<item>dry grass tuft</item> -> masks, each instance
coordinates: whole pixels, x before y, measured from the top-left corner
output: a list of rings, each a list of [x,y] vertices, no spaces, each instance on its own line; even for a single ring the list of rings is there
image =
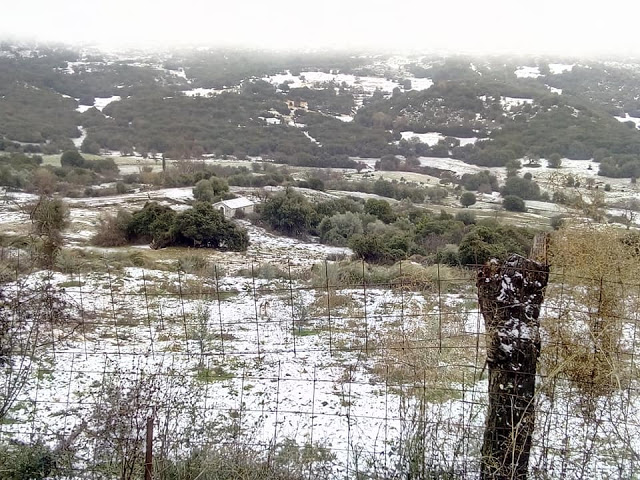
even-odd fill
[[[631,243],[625,240],[629,233],[619,230],[588,225],[570,225],[553,234],[550,247],[551,263],[554,269],[555,282],[550,287],[547,297],[547,303],[557,314],[542,321],[550,342],[543,349],[541,357],[541,369],[543,373],[552,377],[560,375],[569,379],[578,389],[592,396],[607,394],[627,384],[630,379],[630,365],[627,358],[632,354],[633,345],[628,345],[624,335],[625,326],[630,322],[638,308],[638,280],[640,273],[640,264],[637,252]]]
[[[420,306],[412,306],[403,325],[377,331],[372,336],[373,365],[372,372],[391,387],[413,385],[415,395],[428,396],[430,400],[437,401],[451,397],[460,388],[451,388],[455,384],[473,382],[478,353],[476,349],[484,347],[476,345],[476,336],[464,331],[465,320],[467,313],[459,308],[443,308],[442,316],[438,314],[435,305],[425,304]]]
[[[317,288],[324,288],[327,284],[331,287],[344,288],[363,285],[363,283],[370,287],[402,287],[407,290],[437,292],[439,287],[442,292],[456,290],[462,285],[473,284],[471,272],[458,268],[442,265],[430,265],[426,266],[410,261],[399,262],[391,266],[366,264],[358,261],[346,261],[326,264],[316,264],[312,269],[311,284]]]

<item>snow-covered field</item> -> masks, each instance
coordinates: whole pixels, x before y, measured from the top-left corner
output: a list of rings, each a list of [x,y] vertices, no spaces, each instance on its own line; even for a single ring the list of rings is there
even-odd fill
[[[214,431],[217,444],[244,442],[263,448],[292,441],[296,444],[330,451],[335,479],[355,474],[353,469],[394,468],[401,459],[400,450],[418,424],[427,447],[426,460],[434,466],[464,474],[465,478],[476,478],[486,405],[486,381],[478,378],[484,359],[483,323],[472,290],[461,285],[457,293],[414,292],[373,285],[336,288],[310,284],[299,277],[261,278],[263,264],[253,264],[257,277],[252,279],[249,270],[216,270],[205,276],[150,268],[110,266],[110,271],[67,274],[41,272],[33,274],[26,283],[36,286],[40,281],[63,288],[73,318],[85,320],[68,336],[63,325],[56,328],[56,342],[48,346],[33,364],[33,375],[12,413],[13,422],[3,426],[2,435],[17,439],[39,438],[53,444],[110,405],[104,386],[115,381],[123,392],[144,378],[153,380],[160,390],[149,397],[157,406],[156,421],[170,429],[170,437],[158,430],[175,454],[187,448],[187,438],[198,444],[197,432]],[[545,469],[551,477],[580,478],[628,478],[634,468],[628,452],[640,449],[638,437],[619,433],[633,424],[624,421],[623,413],[637,419],[640,409],[638,396],[614,395],[597,403],[598,429],[575,409],[576,392],[560,384],[552,397],[540,394],[531,466]],[[426,377],[413,377],[410,362],[406,369],[383,359],[404,345],[407,361],[427,362]],[[96,452],[89,431],[80,433],[78,444],[89,463]],[[272,265],[286,271],[285,259],[273,259]],[[555,316],[557,303],[544,315]]]
[[[539,69],[539,67],[522,66],[515,71],[515,75],[519,78],[536,78],[541,76]]]
[[[339,86],[344,84],[356,91],[360,90],[364,96],[371,96],[375,91],[379,91],[386,95],[390,95],[395,88],[403,88],[402,84],[398,81],[389,79],[383,77],[365,76],[360,76],[351,74],[318,72],[312,71],[304,71],[297,75],[293,75],[289,70],[288,72],[265,77],[262,79],[276,86],[280,86],[284,83],[288,84],[290,88],[300,88],[304,87],[313,88],[320,88],[328,83],[334,83]],[[433,80],[426,78],[407,77],[411,82],[411,90],[424,90],[430,88],[433,84]],[[357,96],[356,101],[357,106],[362,106],[362,98]]]
[[[532,104],[534,99],[528,98],[524,98],[508,97],[502,96],[500,102],[504,109],[508,109],[512,107],[518,107],[527,104]]]
[[[0,436],[24,440],[39,438],[53,445],[72,432],[107,402],[103,385],[118,380],[124,390],[140,378],[155,377],[163,396],[157,398],[158,424],[169,425],[173,452],[185,451],[187,441],[214,430],[217,443],[247,443],[260,449],[292,442],[331,452],[334,477],[352,478],[355,469],[392,469],[403,459],[400,451],[418,422],[423,428],[428,460],[433,466],[454,471],[465,478],[476,478],[487,399],[487,381],[479,376],[484,360],[484,329],[472,284],[467,278],[450,293],[437,294],[435,287],[423,292],[388,284],[332,287],[318,280],[333,267],[325,259],[350,256],[350,249],[325,246],[311,240],[283,238],[243,221],[252,243],[246,253],[176,250],[174,254],[137,247],[105,249],[86,246],[101,213],[142,207],[149,199],[183,210],[192,199],[192,187],[145,191],[108,197],[68,199],[72,225],[64,234],[71,253],[88,252],[106,265],[104,271],[61,273],[36,272],[28,280],[34,285],[41,279],[64,290],[74,320],[83,320],[70,336],[60,327],[54,332],[58,339],[33,360],[33,375],[12,413],[13,422],[2,426]],[[559,382],[552,396],[540,393],[531,469],[553,478],[634,478],[634,455],[640,451],[640,400],[634,387],[599,400],[594,407],[598,425],[581,414],[574,389]],[[611,185],[607,200],[638,198],[640,191],[627,180],[598,177],[596,162],[563,159],[561,169],[550,169],[543,158],[538,168],[523,167],[545,190],[557,173],[594,180],[594,186]],[[28,217],[21,207],[37,197],[20,193],[4,193],[0,219],[4,234],[28,226]],[[448,158],[420,157],[420,164],[450,170],[457,175],[488,170],[504,182],[505,169],[479,167]],[[528,201],[524,219],[544,219],[563,212],[563,208],[550,202]],[[82,432],[77,440],[88,463],[96,451],[88,432]],[[496,210],[502,199],[497,195],[478,195],[478,210]],[[176,273],[178,261],[186,265],[200,258],[208,265],[197,273]],[[416,362],[426,362],[428,375],[420,379],[410,376]],[[122,258],[146,258],[147,267],[121,266]],[[419,140],[432,145],[442,138],[439,134],[424,134]],[[543,314],[551,317],[559,310],[557,303]],[[377,159],[358,159],[373,165]],[[414,136],[413,132],[403,132],[403,138]]]
[[[100,111],[101,111],[109,104],[113,102],[122,100],[120,96],[114,96],[110,97],[96,97],[93,105],[79,105],[77,109],[78,112],[82,113],[94,107]]]
[[[199,96],[206,97],[218,95],[224,92],[230,91],[234,91],[236,89],[218,89],[208,88],[210,89],[204,88],[193,88],[195,89],[185,90],[182,93],[187,96],[195,97]]]
[[[427,143],[430,147],[435,145],[441,140],[443,140],[447,137],[437,132],[420,133],[416,133],[412,131],[402,131],[401,133],[402,139],[409,140],[415,137],[419,139],[423,143]],[[459,140],[461,146],[469,144],[474,144],[478,140],[477,137],[471,137],[467,138],[461,137],[451,137]]]
[[[189,425],[189,415],[197,415],[199,424],[225,426],[228,435],[219,442],[231,441],[234,431],[252,439],[252,444],[266,446],[293,439],[297,444],[327,448],[334,456],[335,477],[354,467],[355,451],[381,465],[393,465],[402,430],[412,415],[411,399],[402,392],[406,386],[396,378],[382,378],[378,366],[389,331],[424,333],[423,323],[428,321],[433,332],[439,308],[465,304],[464,295],[445,295],[439,305],[431,297],[415,292],[399,293],[386,287],[322,288],[295,277],[267,279],[258,277],[266,262],[285,273],[293,265],[299,275],[328,254],[347,254],[348,250],[314,245],[269,235],[260,229],[249,227],[252,245],[243,266],[219,258],[219,269],[204,277],[170,271],[108,265],[109,271],[72,274],[38,272],[26,281],[30,286],[42,282],[62,288],[72,317],[86,320],[68,337],[62,325],[55,333],[58,339],[32,366],[34,374],[19,400],[13,422],[2,433],[16,439],[38,438],[55,444],[56,439],[72,432],[95,412],[95,404],[105,402],[103,386],[118,372],[127,380],[144,374],[158,376],[164,394],[192,398],[187,412],[178,406],[160,404],[158,416],[176,417],[171,437],[179,449]],[[455,425],[450,430],[439,426],[438,441],[443,452],[454,452],[461,424],[480,428],[482,420],[476,418],[467,402],[481,401],[482,384],[458,387],[445,381],[435,389],[446,399],[428,404],[430,418]],[[472,340],[483,326],[477,312],[472,309],[452,333],[468,334]],[[448,461],[452,465],[467,461],[456,453]],[[456,398],[455,388],[467,389],[462,402]],[[84,455],[90,457],[94,452],[88,440]],[[434,343],[434,336],[410,341]],[[177,387],[174,372],[179,372],[181,379]],[[104,249],[105,256],[117,249]],[[258,278],[250,277],[254,267]],[[125,391],[130,384],[122,380]],[[327,296],[337,299],[334,305]]]

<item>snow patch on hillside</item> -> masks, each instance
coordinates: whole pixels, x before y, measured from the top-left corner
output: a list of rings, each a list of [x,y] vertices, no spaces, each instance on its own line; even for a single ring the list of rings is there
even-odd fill
[[[640,128],[640,118],[630,116],[627,112],[624,117],[616,116],[614,118],[619,121],[622,122],[632,122],[635,124],[636,128]]]
[[[515,97],[501,96],[500,102],[504,109],[508,109],[512,107],[518,107],[527,104],[533,104],[533,98],[523,98]]]
[[[550,63],[549,65],[549,69],[551,73],[551,74],[556,75],[564,73],[570,71],[574,68],[575,64]]]
[[[537,78],[542,76],[539,70],[539,67],[522,66],[517,69],[514,73],[519,78]]]
[[[114,96],[110,97],[96,97],[93,105],[79,105],[76,110],[81,113],[82,113],[94,107],[100,111],[101,111],[108,105],[113,102],[122,100],[120,96]]]
[[[446,136],[438,132],[416,133],[412,131],[403,131],[401,133],[402,139],[407,140],[407,141],[414,137],[419,139],[420,142],[433,146],[437,144],[440,140],[444,140]],[[476,137],[450,137],[456,139],[460,141],[460,146],[464,146],[469,144],[473,144],[479,139]]]

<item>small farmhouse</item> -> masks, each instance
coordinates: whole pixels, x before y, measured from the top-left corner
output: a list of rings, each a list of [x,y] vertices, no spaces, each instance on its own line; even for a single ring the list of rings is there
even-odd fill
[[[234,217],[239,214],[248,214],[254,212],[254,202],[245,197],[241,197],[233,199],[216,202],[213,206],[218,209],[224,214],[225,218],[230,218]]]

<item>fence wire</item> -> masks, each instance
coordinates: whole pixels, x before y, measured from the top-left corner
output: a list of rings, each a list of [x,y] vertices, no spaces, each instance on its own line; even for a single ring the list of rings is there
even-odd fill
[[[164,271],[106,265],[102,272],[35,273],[3,286],[4,318],[11,320],[3,335],[13,335],[3,365],[4,402],[10,404],[0,423],[0,442],[43,443],[55,451],[67,477],[137,478],[143,468],[146,419],[153,417],[155,472],[159,478],[203,452],[221,452],[273,465],[297,478],[479,478],[481,444],[488,401],[484,320],[478,308],[474,273],[435,265],[424,270],[407,261],[397,265],[392,276],[363,263],[344,267],[330,262],[308,269],[285,260],[279,265],[252,263],[240,272],[226,273],[222,267],[205,264],[196,268]],[[607,283],[604,279],[568,278],[560,272],[551,275],[542,312],[542,353],[537,374],[536,423],[530,466],[531,478],[635,478],[640,452],[640,403],[636,361],[640,284]],[[614,314],[600,310],[604,291],[614,290],[621,297]]]

